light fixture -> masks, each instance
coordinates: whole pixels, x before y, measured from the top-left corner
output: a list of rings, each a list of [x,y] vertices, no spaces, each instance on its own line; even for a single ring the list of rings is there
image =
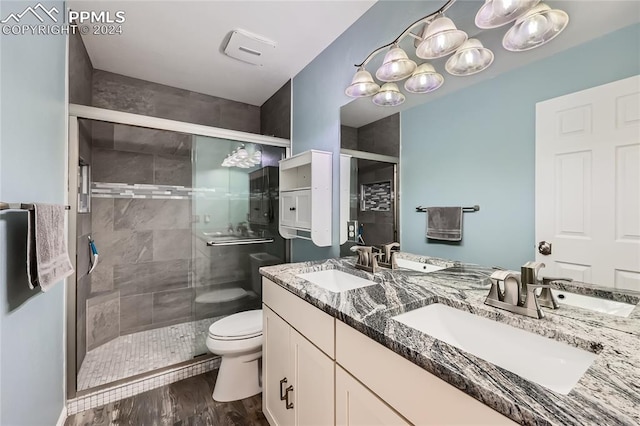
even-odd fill
[[[406,52],[395,43],[389,51],[385,55],[383,63],[376,72],[376,78],[381,81],[386,82],[392,82],[402,80],[410,76],[417,67],[416,63],[407,56]]]
[[[352,80],[352,82],[345,90],[346,95],[352,97],[365,97],[373,95],[380,90],[380,86],[374,82],[373,78],[370,73],[361,66],[357,70]]]
[[[434,67],[427,63],[423,63],[416,68],[412,75],[404,84],[404,88],[411,93],[428,93],[440,88],[444,81],[443,76],[435,71]]]
[[[223,160],[221,166],[226,167],[232,167],[249,168],[260,164],[262,159],[262,154],[260,150],[255,150],[251,156],[243,144],[242,146],[236,149]]]
[[[416,54],[419,58],[428,59],[433,59],[445,56],[453,52],[467,40],[468,36],[464,31],[457,29],[453,21],[446,17],[442,16],[434,20],[431,24],[427,25],[423,33],[422,40],[417,47]]]
[[[377,94],[374,95],[372,100],[376,105],[383,106],[396,106],[402,104],[405,100],[405,96],[399,90],[397,84],[393,83],[385,83]]]
[[[475,19],[476,26],[482,29],[489,29],[499,27],[514,21],[540,2],[540,0],[486,0],[484,4],[477,13]]]
[[[540,3],[528,11],[521,17],[517,19],[513,27],[508,30],[503,39],[503,47],[508,50],[517,52],[529,50],[545,44],[553,39],[562,32],[567,25],[569,20],[567,13],[561,10],[552,9],[544,3]]]
[[[350,85],[345,90],[346,95],[353,97],[373,96],[372,101],[378,106],[397,106],[405,102],[405,96],[394,82],[406,79],[403,90],[413,94],[422,94],[432,92],[443,85],[444,78],[430,63],[424,63],[418,66],[399,45],[407,37],[415,38],[416,56],[423,59],[436,59],[455,53],[445,62],[445,68],[449,74],[456,76],[467,76],[482,72],[494,62],[494,53],[486,47],[476,38],[469,38],[466,32],[459,30],[451,19],[443,15],[457,0],[448,0],[439,9],[417,20],[406,28],[395,40],[372,51],[361,64],[356,64],[357,70]],[[568,24],[568,15],[560,10],[553,10],[539,0],[485,0],[475,18],[476,25],[481,28],[495,28],[506,24],[515,20],[515,24],[505,35],[503,39],[504,48],[511,51],[522,51],[537,47],[556,37]],[[386,53],[382,64],[375,73],[377,80],[384,82],[381,88],[365,68],[374,57],[384,51]]]
[[[492,51],[484,47],[479,40],[473,38],[468,40],[456,51],[457,52],[446,61],[445,68],[448,73],[457,76],[466,76],[475,74],[482,71],[491,65],[494,59],[494,55]]]

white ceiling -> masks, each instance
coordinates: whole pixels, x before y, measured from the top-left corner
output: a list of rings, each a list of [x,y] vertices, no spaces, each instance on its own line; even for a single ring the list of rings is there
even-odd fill
[[[70,9],[93,11],[124,11],[126,20],[122,25],[122,35],[82,35],[94,68],[206,94],[259,106],[308,64],[376,2],[372,0],[340,1],[147,1],[72,0],[68,2]],[[244,63],[224,55],[222,51],[231,31],[240,28],[278,43],[271,56],[265,59],[265,65],[260,67]]]
[[[458,28],[467,32],[470,37],[476,37],[496,54],[494,62],[487,70],[475,75],[466,77],[455,77],[448,74],[443,68],[447,58],[429,61],[446,78],[443,86],[434,92],[427,94],[408,94],[402,87],[403,81],[397,84],[406,95],[406,102],[397,107],[382,107],[374,105],[369,97],[355,100],[341,108],[341,123],[356,128],[393,114],[431,101],[482,81],[495,78],[500,74],[536,61],[616,30],[640,21],[640,0],[572,0],[566,1],[547,0],[548,6],[566,11],[570,17],[569,25],[558,37],[546,45],[526,52],[508,52],[501,46],[502,38],[512,24],[497,29],[481,30],[474,25],[475,15],[482,3],[481,1],[457,1],[445,14],[454,20]],[[418,64],[425,61],[416,57],[411,38],[407,37],[401,45]],[[381,52],[366,68],[373,74],[382,62],[385,53]],[[434,1],[432,10],[425,10],[423,17],[438,9],[444,1]],[[344,66],[349,67],[355,61],[359,62],[365,58],[354,58],[354,61],[345,61]],[[421,17],[419,16],[408,20],[407,25]],[[594,52],[593,60],[598,61],[598,53]],[[401,33],[405,28],[397,28],[397,34]],[[380,46],[371,46],[371,51]],[[615,67],[615,63],[608,66]]]

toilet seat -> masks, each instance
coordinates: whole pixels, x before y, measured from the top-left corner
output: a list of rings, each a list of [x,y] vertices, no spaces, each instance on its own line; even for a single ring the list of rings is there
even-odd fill
[[[242,312],[234,314],[217,321],[210,326],[208,335],[210,339],[221,341],[229,341],[246,340],[261,336],[263,323],[262,320],[262,309]]]

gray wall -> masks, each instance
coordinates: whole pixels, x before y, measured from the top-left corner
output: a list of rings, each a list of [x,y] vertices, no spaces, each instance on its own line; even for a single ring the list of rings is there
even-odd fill
[[[373,153],[398,157],[400,154],[400,114],[397,113],[374,122],[358,128],[358,150]]]
[[[260,107],[260,134],[289,139],[291,132],[291,82],[290,80]]]
[[[95,70],[93,74],[93,106],[108,109],[121,111],[162,118],[260,134],[260,108],[255,106],[163,85],[100,70]]]
[[[64,36],[1,35],[0,40],[1,64],[0,81],[2,100],[0,140],[0,200],[14,202],[38,202],[60,204],[65,203],[65,148],[66,144],[65,77],[65,60],[66,40]],[[2,212],[0,216],[0,358],[0,425],[55,425],[64,405],[64,283],[60,282],[46,293],[29,289],[25,270],[27,217],[25,212]],[[2,1],[0,5],[0,16],[22,12],[26,3]],[[46,8],[55,7],[60,11],[64,10],[64,3],[59,2],[43,2]],[[37,20],[26,17],[21,23],[38,25]]]
[[[92,95],[92,90],[93,74],[94,70],[82,39],[79,33],[69,35],[69,103],[84,105],[91,105]]]

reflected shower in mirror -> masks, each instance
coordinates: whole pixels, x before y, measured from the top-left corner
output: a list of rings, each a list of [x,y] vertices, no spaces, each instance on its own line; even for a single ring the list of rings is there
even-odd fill
[[[398,160],[400,140],[399,113],[356,127],[341,113],[341,193],[341,256],[351,255],[350,248],[356,244],[377,246],[399,240],[397,191],[398,185]]]

